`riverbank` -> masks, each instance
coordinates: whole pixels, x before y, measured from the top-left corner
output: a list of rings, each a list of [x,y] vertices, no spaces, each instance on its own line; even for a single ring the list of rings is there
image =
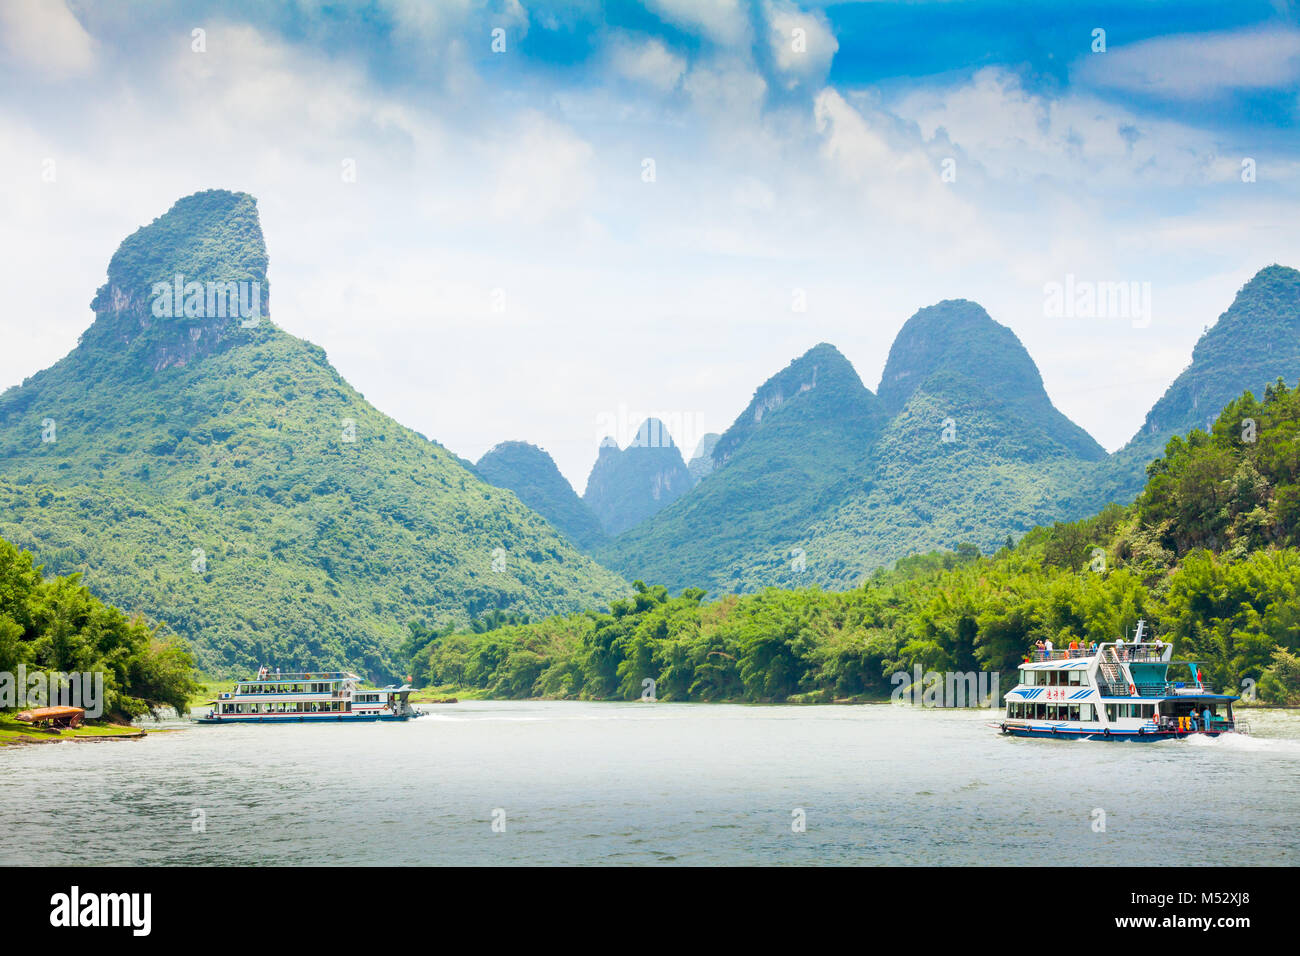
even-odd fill
[[[127,724],[99,723],[87,723],[78,728],[48,729],[34,726],[17,720],[13,715],[0,714],[0,747],[30,744],[52,743],[70,740],[110,740],[141,739],[147,732],[142,728]]]

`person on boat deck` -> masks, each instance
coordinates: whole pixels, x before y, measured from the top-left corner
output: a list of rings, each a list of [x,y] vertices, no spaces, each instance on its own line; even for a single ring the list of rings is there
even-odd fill
[[[1189,716],[1189,729],[1194,732],[1198,730],[1196,710],[1195,712],[1194,708]]]
[[[1068,646],[1069,650],[1069,657],[1077,657],[1080,647],[1079,643],[1077,639],[1072,638]]]
[[[1206,730],[1210,729],[1212,714],[1210,709],[1207,705],[1203,712],[1203,726]]]
[[[1044,642],[1040,639],[1033,645],[1038,659],[1042,660],[1044,652]]]
[[[1050,659],[1053,653],[1053,644],[1050,638],[1049,638],[1044,641],[1044,648],[1046,653],[1046,657]]]

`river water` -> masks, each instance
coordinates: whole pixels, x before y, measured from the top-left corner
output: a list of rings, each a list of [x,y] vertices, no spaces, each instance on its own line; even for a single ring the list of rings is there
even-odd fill
[[[409,722],[353,725],[201,726],[177,722],[139,742],[66,743],[0,749],[0,864],[731,864],[1300,865],[1300,712],[1244,710],[1254,735],[1146,744],[1010,739],[989,728],[994,712],[921,710],[900,706],[770,706],[529,701],[426,705],[427,716]]]

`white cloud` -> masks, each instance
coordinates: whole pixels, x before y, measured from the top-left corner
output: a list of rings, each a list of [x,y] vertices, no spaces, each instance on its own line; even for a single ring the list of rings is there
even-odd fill
[[[991,175],[1002,180],[1034,180],[1079,181],[1120,190],[1201,183],[1223,178],[1216,143],[1210,135],[1177,123],[1146,116],[1086,94],[1044,95],[1026,90],[1017,76],[1002,67],[982,68],[962,86],[930,87],[908,92],[890,107],[899,117],[915,122],[926,139],[947,141]]]
[[[496,182],[489,206],[496,217],[512,221],[544,222],[562,216],[578,216],[587,204],[587,196],[592,180],[589,164],[592,148],[569,129],[537,112],[528,112],[512,123],[509,135],[497,137],[485,151],[484,160],[496,164]]]
[[[1106,53],[1085,55],[1075,66],[1072,78],[1103,88],[1191,101],[1227,91],[1294,86],[1300,79],[1300,31],[1290,28],[1251,28],[1236,31],[1159,37],[1128,45],[1111,45]]]
[[[754,124],[758,123],[768,84],[744,59],[726,57],[696,65],[687,74],[683,84],[695,108],[708,117],[728,126],[737,123]]]
[[[48,78],[57,80],[86,74],[96,64],[95,42],[62,0],[5,0],[0,6],[0,46],[5,60]]]
[[[664,92],[672,90],[679,84],[686,69],[686,59],[672,52],[657,38],[639,41],[625,35],[619,35],[612,40],[610,48],[610,61],[616,73],[628,79],[645,84]]]
[[[739,0],[648,0],[647,6],[656,12],[666,21],[682,28],[698,31],[714,42],[724,46],[737,47],[747,44],[750,32],[747,10]]]
[[[790,87],[802,82],[818,81],[826,76],[838,47],[838,43],[824,14],[804,12],[788,0],[765,0],[763,7],[768,22],[771,51],[777,68],[787,75]]]
[[[419,87],[385,88],[354,61],[276,39],[242,24],[210,23],[206,55],[178,41],[169,55],[109,65],[106,48],[85,77],[36,97],[0,95],[0,167],[17,173],[0,180],[0,283],[11,296],[0,324],[0,387],[17,382],[66,353],[90,319],[87,305],[118,242],[184,195],[206,187],[245,189],[257,196],[271,256],[273,320],[325,347],[332,361],[377,407],[473,459],[501,439],[522,438],[546,447],[579,490],[594,458],[597,415],[621,407],[678,411],[704,430],[725,430],[759,383],[819,340],[836,343],[873,388],[895,332],[914,310],[945,297],[972,297],[1022,336],[1064,410],[1112,447],[1136,430],[1162,375],[1228,303],[1241,281],[1267,262],[1300,263],[1296,200],[1278,181],[1297,174],[1294,158],[1260,154],[1258,184],[1234,182],[1234,152],[1197,131],[1082,96],[1032,94],[1009,72],[993,70],[884,101],[876,94],[820,89],[812,105],[768,102],[768,86],[746,50],[683,54],[620,33],[599,74],[644,83],[551,80],[521,90],[479,76],[462,32],[444,35],[427,22],[439,65]],[[1150,329],[1044,322],[1042,284],[1070,272],[1083,278],[1152,280],[1157,313]],[[341,158],[358,159],[358,182],[340,182]],[[58,182],[41,183],[42,158],[58,158]],[[643,156],[658,159],[658,182],[641,181]],[[957,156],[957,182],[943,183],[940,162]],[[792,289],[806,292],[808,311],[792,311]],[[505,312],[491,310],[494,288],[505,291]]]
[[[945,255],[952,257],[978,252],[987,255],[993,251],[973,209],[962,196],[942,180],[939,158],[930,155],[918,139],[910,139],[896,121],[882,113],[853,107],[837,91],[827,88],[817,96],[814,108],[818,129],[822,136],[822,153],[831,168],[846,182],[855,185],[858,197],[875,228],[906,230],[923,229],[933,236],[951,237]]]

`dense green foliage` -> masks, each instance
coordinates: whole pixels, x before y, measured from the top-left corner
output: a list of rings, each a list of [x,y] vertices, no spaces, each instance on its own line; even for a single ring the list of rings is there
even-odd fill
[[[192,659],[182,643],[161,633],[138,616],[129,619],[120,610],[102,603],[82,585],[77,575],[45,578],[30,554],[0,539],[0,671],[16,675],[19,665],[48,674],[78,672],[103,674],[104,715],[120,719],[137,717],[165,705],[185,713],[188,699],[195,690]]]
[[[523,503],[538,513],[569,538],[578,548],[588,552],[605,543],[608,538],[595,515],[577,495],[559,471],[550,455],[538,447],[525,442],[510,441],[498,444],[483,455],[474,467],[477,474],[490,484],[513,491]]]
[[[674,599],[666,588],[635,583],[636,594],[601,613],[578,614],[466,633],[432,635],[418,647],[417,669],[430,682],[467,685],[506,697],[548,696],[632,699],[641,695],[644,679],[654,679],[658,698],[674,700],[825,700],[888,695],[897,670],[994,671],[1004,676],[1004,690],[1028,647],[1039,638],[1114,640],[1144,617],[1181,657],[1206,661],[1209,681],[1220,690],[1236,691],[1244,679],[1255,680],[1263,700],[1300,703],[1300,558],[1296,484],[1300,471],[1300,394],[1277,384],[1258,402],[1249,394],[1230,404],[1211,432],[1171,440],[1138,502],[1127,508],[1111,505],[1090,519],[1035,528],[1017,544],[984,558],[973,546],[905,558],[852,591],[772,590],[705,603],[703,589],[687,589]],[[1255,420],[1254,441],[1242,441],[1242,419]]]
[[[481,482],[448,451],[381,414],[337,374],[321,349],[285,333],[267,318],[247,329],[236,319],[189,319],[184,336],[148,310],[149,283],[173,268],[198,281],[230,275],[261,261],[249,249],[263,245],[249,196],[204,194],[192,198],[125,242],[98,297],[96,321],[72,354],[0,397],[0,533],[33,552],[53,572],[81,571],[87,584],[116,605],[165,623],[189,641],[203,670],[230,676],[264,663],[303,668],[350,667],[377,679],[398,676],[403,665],[396,652],[410,618],[462,624],[490,608],[554,614],[626,594],[626,583],[588,559],[512,494]],[[43,440],[47,418],[57,425],[52,440]]]

